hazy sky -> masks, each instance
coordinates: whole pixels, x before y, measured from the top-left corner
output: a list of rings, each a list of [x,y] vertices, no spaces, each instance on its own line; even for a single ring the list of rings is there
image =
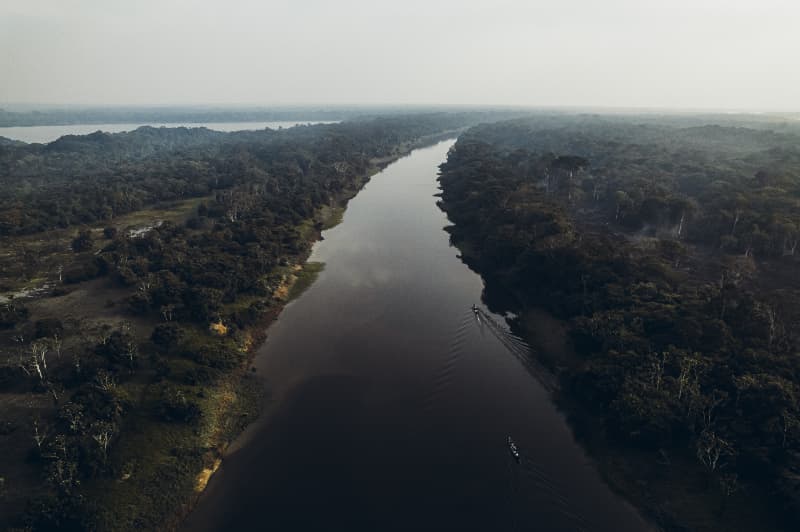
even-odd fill
[[[275,0],[0,0],[0,103],[163,104],[427,103],[613,106],[800,110],[800,2],[793,0]]]

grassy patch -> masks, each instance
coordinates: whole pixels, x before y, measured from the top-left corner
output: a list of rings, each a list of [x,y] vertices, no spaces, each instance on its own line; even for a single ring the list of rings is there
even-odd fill
[[[70,248],[71,243],[78,230],[78,225],[65,229],[56,229],[37,234],[0,238],[0,296],[16,294],[22,290],[39,288],[48,283],[57,286],[59,268],[66,268],[77,261],[91,257],[93,251],[77,254],[73,253]],[[89,227],[95,239],[95,249],[100,249],[109,242],[102,235],[104,227],[114,227],[121,232],[151,226],[159,222],[168,222],[181,223],[193,215],[197,210],[198,205],[211,197],[199,197],[173,203],[167,206],[147,208],[106,221],[96,223]]]
[[[92,482],[86,494],[89,499],[96,502],[101,511],[97,518],[100,529],[108,530],[157,529],[166,518],[187,502],[187,496],[193,492],[194,476],[204,466],[199,437],[191,424],[162,422],[152,419],[147,409],[138,408],[130,415],[124,436],[114,450],[112,459],[115,476]]]
[[[317,229],[315,225],[314,219],[309,218],[302,221],[297,227],[298,234],[299,234],[301,239],[305,241],[312,241],[316,240]]]
[[[263,397],[263,383],[255,376],[241,370],[228,372],[214,371],[214,380],[190,385],[184,377],[189,373],[211,368],[183,357],[167,356],[163,361],[169,370],[163,379],[145,386],[128,383],[124,385],[130,396],[141,396],[141,400],[126,418],[126,426],[110,457],[112,475],[94,480],[86,486],[86,495],[101,510],[96,519],[100,529],[109,531],[140,529],[154,530],[174,527],[188,510],[218,465],[223,452],[229,442],[257,417]],[[180,391],[186,399],[199,407],[200,415],[196,421],[166,420],[160,415],[165,390]],[[185,345],[194,349],[218,350],[222,344],[230,342],[195,329],[187,328]]]
[[[320,262],[307,262],[301,269],[294,273],[296,279],[292,284],[289,290],[288,300],[290,301],[300,296],[304,291],[310,287],[317,278],[319,274],[324,268],[324,263]]]
[[[193,214],[197,212],[197,208],[202,202],[210,200],[211,196],[204,196],[175,202],[169,206],[143,209],[117,218],[112,223],[104,224],[116,227],[120,230],[139,227],[149,225],[157,221],[169,221],[178,223],[186,220]]]
[[[344,206],[337,206],[333,207],[325,206],[320,209],[319,217],[322,224],[322,229],[325,230],[333,228],[341,223],[346,209]]]

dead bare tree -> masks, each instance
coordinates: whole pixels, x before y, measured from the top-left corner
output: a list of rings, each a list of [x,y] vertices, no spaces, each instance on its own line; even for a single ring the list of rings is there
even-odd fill
[[[84,429],[84,410],[79,404],[68,402],[61,408],[60,413],[67,422],[70,430],[73,434],[80,434]]]
[[[38,418],[34,418],[32,423],[33,427],[33,439],[37,446],[37,449],[42,450],[42,447],[47,438],[49,431],[47,427],[41,423]]]
[[[772,348],[774,342],[778,336],[781,328],[781,324],[774,307],[770,304],[762,302],[758,304],[766,317],[768,322],[768,347]]]
[[[47,340],[50,348],[56,355],[56,357],[60,359],[63,345],[63,341],[58,333],[54,333],[52,337]]]
[[[48,453],[44,456],[50,460],[48,471],[48,480],[55,488],[64,493],[71,493],[77,486],[80,482],[78,478],[77,463],[68,455],[68,448],[66,437],[61,434],[57,434],[53,439],[52,443],[48,447]]]
[[[36,341],[31,343],[28,347],[27,353],[23,358],[21,355],[20,365],[21,369],[29,376],[36,375],[43,385],[47,379],[47,354],[49,350],[47,342],[43,341]]]
[[[174,317],[175,305],[169,304],[161,307],[160,311],[163,319],[168,322],[172,321]]]
[[[106,392],[110,392],[114,390],[116,386],[116,384],[112,376],[108,372],[104,371],[99,371],[95,378],[95,387],[102,391]]]
[[[682,399],[685,392],[690,388],[696,387],[698,378],[696,370],[699,363],[699,359],[693,356],[681,359],[680,364],[680,373],[678,379],[679,388],[678,391],[678,400]]]
[[[711,472],[715,471],[719,466],[719,462],[722,457],[733,454],[733,449],[730,443],[720,437],[712,429],[704,429],[697,441],[697,457]]]
[[[92,439],[97,443],[103,454],[104,461],[107,459],[108,449],[114,433],[114,428],[112,424],[105,421],[98,421],[92,425]]]
[[[665,351],[660,354],[652,354],[650,364],[650,378],[655,390],[660,390],[663,381],[663,377],[668,356],[668,352]]]
[[[77,374],[81,374],[81,355],[79,350],[75,350],[73,353],[73,365]]]
[[[731,235],[734,235],[737,226],[740,220],[742,212],[741,209],[736,208],[735,211],[734,216],[735,214],[734,219],[731,230]]]

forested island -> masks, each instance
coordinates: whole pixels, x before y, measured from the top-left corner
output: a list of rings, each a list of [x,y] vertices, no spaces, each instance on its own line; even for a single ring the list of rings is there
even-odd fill
[[[259,132],[221,133],[203,129],[143,127],[128,133],[67,136],[49,144],[0,143],[0,321],[0,434],[4,451],[0,464],[0,526],[23,530],[111,530],[154,529],[177,525],[218,465],[225,447],[257,414],[262,386],[249,372],[250,355],[283,305],[311,282],[321,265],[305,263],[312,243],[341,216],[343,207],[376,170],[413,149],[456,135],[466,127],[509,114],[475,112],[404,115]]]
[[[800,519],[800,254],[800,129],[796,123],[763,117],[542,115],[536,117],[478,126],[461,135],[441,170],[442,206],[452,222],[451,237],[469,265],[487,280],[485,296],[496,312],[515,312],[514,327],[531,342],[540,361],[559,377],[558,398],[612,486],[623,492],[666,530],[797,530]]]

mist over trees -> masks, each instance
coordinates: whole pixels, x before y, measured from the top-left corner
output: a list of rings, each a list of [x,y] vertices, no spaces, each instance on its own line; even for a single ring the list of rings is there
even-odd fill
[[[549,119],[525,119],[476,127],[461,136],[441,170],[442,205],[455,225],[450,228],[453,242],[461,247],[467,261],[487,279],[489,297],[524,317],[527,310],[543,308],[567,323],[574,353],[545,353],[544,360],[561,375],[563,397],[580,405],[581,416],[593,418],[616,446],[650,451],[653,461],[693,462],[706,473],[711,492],[747,505],[745,493],[770,492],[777,516],[795,524],[800,517],[800,357],[800,283],[797,244],[800,226],[800,135],[752,128],[685,124],[679,118],[660,122],[645,118],[566,117]],[[686,523],[685,517],[650,501],[649,506],[668,524]]]
[[[113,134],[98,132],[83,136],[66,136],[46,145],[37,144],[0,146],[0,172],[7,190],[0,200],[0,235],[16,235],[102,221],[157,203],[202,196],[255,181],[261,183],[269,193],[291,194],[297,183],[293,178],[298,175],[302,183],[310,180],[303,175],[328,167],[326,180],[335,181],[342,171],[333,166],[356,149],[360,167],[372,157],[381,155],[409,135],[423,136],[444,127],[453,129],[491,114],[470,114],[418,115],[417,119],[402,117],[349,122],[335,125],[301,126],[282,131],[267,130],[223,133],[201,128],[162,128],[142,127],[132,132]],[[316,200],[335,191],[339,185],[333,183],[313,184]],[[320,153],[320,162],[311,159],[306,148],[298,149],[297,143],[304,143]],[[281,179],[290,185],[281,185]]]

